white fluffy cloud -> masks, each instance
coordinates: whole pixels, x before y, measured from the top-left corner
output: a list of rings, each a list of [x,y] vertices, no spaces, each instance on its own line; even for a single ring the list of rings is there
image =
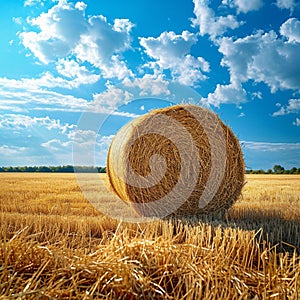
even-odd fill
[[[293,11],[297,5],[295,0],[277,0],[276,3],[277,7],[281,9],[290,9],[288,10]]]
[[[277,116],[289,114],[294,113],[296,114],[300,112],[300,99],[290,99],[287,106],[282,106],[278,111],[273,113],[273,116]]]
[[[213,39],[225,33],[229,29],[234,29],[239,27],[241,23],[237,21],[236,16],[231,15],[223,16],[216,16],[214,10],[209,7],[210,0],[193,0],[194,4],[194,13],[196,18],[192,19],[193,26],[199,26],[201,36],[207,34]]]
[[[187,54],[190,50],[191,46],[197,42],[197,36],[194,34],[187,31],[183,31],[182,34],[177,35],[172,31],[170,32],[164,32],[157,38],[152,37],[146,38],[141,38],[140,44],[146,49],[146,53],[150,56],[157,59],[161,59],[161,65],[168,64],[168,58],[165,56],[169,55],[172,57],[179,57]]]
[[[242,103],[247,101],[247,96],[246,92],[242,87],[241,85],[236,85],[232,84],[224,85],[217,84],[217,86],[214,92],[208,94],[207,98],[202,98],[201,101],[203,105],[212,105],[219,108],[220,104],[226,104],[233,103],[237,104]]]
[[[238,85],[249,80],[257,82],[263,82],[269,86],[274,93],[279,89],[289,89],[300,90],[300,60],[298,59],[300,51],[300,43],[293,41],[286,40],[286,36],[279,37],[274,31],[265,33],[260,31],[256,34],[236,39],[224,37],[219,40],[219,52],[223,54],[221,65],[229,68],[231,83]],[[289,20],[282,25],[282,31],[286,32],[290,25],[291,21]],[[293,34],[294,38],[296,33]]]
[[[230,7],[234,7],[237,9],[238,13],[246,13],[260,9],[263,5],[263,1],[261,0],[250,0],[252,1],[246,0],[222,0],[222,4],[225,5],[229,5]]]
[[[119,79],[132,75],[131,71],[127,69],[126,64],[120,58],[119,53],[121,53],[130,47],[130,32],[133,25],[128,19],[117,19],[114,21],[114,25],[109,24],[104,16],[94,16],[89,18],[88,23],[88,32],[81,35],[80,41],[75,47],[74,51],[79,59],[90,63],[102,70],[103,76],[107,78],[116,77]]]
[[[114,24],[110,24],[104,16],[99,15],[86,18],[84,12],[86,6],[84,2],[78,2],[74,5],[65,1],[60,1],[46,12],[37,17],[29,20],[30,25],[38,27],[39,32],[31,31],[21,32],[19,35],[24,46],[30,50],[40,61],[46,64],[52,61],[63,58],[71,54],[75,55],[80,61],[89,63],[102,71],[104,77],[115,77],[122,78],[132,74],[125,64],[121,59],[120,54],[130,47],[131,38],[130,33],[133,24],[127,19],[118,19],[114,20]]]
[[[96,112],[110,113],[112,110],[117,109],[119,105],[120,106],[125,104],[132,99],[133,95],[131,94],[127,91],[119,87],[108,84],[107,88],[104,92],[95,94],[93,96],[93,100],[90,104],[89,109]]]
[[[85,10],[87,6],[84,2],[80,1],[81,2],[78,2],[75,4],[75,8],[79,10]]]
[[[300,41],[300,22],[298,19],[294,18],[290,18],[283,24],[282,25],[280,29],[280,33],[284,36],[287,37],[288,40],[291,44],[292,42],[299,43]]]
[[[46,63],[53,60],[58,57],[64,57],[73,49],[80,40],[80,35],[88,31],[88,24],[81,10],[76,9],[64,1],[60,1],[58,4],[49,9],[47,13],[43,13],[36,18],[28,19],[29,24],[39,28],[39,32],[32,31],[19,33],[19,35],[25,47],[32,51],[32,52],[41,62]]]
[[[187,85],[193,85],[199,81],[208,78],[202,72],[209,72],[209,64],[203,57],[195,57],[189,54],[192,46],[197,42],[197,37],[195,34],[185,31],[177,35],[173,31],[169,32],[163,32],[158,38],[150,37],[140,39],[140,43],[145,49],[145,51],[149,57],[155,59],[144,66],[151,67],[154,71],[159,72],[167,69],[171,71],[172,77],[180,83]]]
[[[65,81],[72,87],[77,87],[82,84],[92,84],[96,82],[100,79],[100,75],[96,74],[92,74],[85,66],[80,66],[79,63],[73,60],[64,59],[60,59],[57,64],[56,68],[59,73],[63,76],[67,77],[69,80]]]
[[[164,79],[162,75],[155,76],[155,75],[146,74],[141,78],[136,78],[132,80],[128,79],[129,78],[124,79],[123,83],[125,87],[129,87],[131,88],[138,87],[140,90],[139,95],[142,96],[152,96],[167,95],[171,94],[168,88],[169,82],[165,80]]]

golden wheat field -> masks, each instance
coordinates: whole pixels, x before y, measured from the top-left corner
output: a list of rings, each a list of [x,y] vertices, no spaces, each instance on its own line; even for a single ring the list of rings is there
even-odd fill
[[[234,206],[224,215],[208,215],[200,218],[178,219],[168,219],[139,224],[120,222],[101,214],[85,199],[78,185],[74,174],[10,173],[0,173],[0,220],[1,224],[0,269],[0,299],[296,299],[300,297],[300,175],[248,175],[242,196]],[[109,202],[110,196],[107,191],[103,191],[103,201]]]

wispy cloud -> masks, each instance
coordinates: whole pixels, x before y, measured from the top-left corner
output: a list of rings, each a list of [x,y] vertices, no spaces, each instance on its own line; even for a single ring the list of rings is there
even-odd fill
[[[47,79],[43,78],[22,79],[18,80],[4,78],[0,78],[0,108],[4,111],[10,111],[26,113],[37,110],[40,111],[53,111],[76,112],[92,111],[96,113],[100,113],[116,115],[132,118],[138,116],[135,114],[118,110],[117,109],[118,107],[123,105],[136,97],[132,94],[123,86],[119,87],[109,84],[106,85],[106,89],[100,93],[95,93],[92,100],[87,100],[83,98],[76,97],[68,93],[65,94],[50,90],[48,84],[57,86],[56,82],[51,82],[51,76]],[[43,86],[47,86],[48,89],[44,89]]]
[[[0,145],[0,154],[4,156],[8,156],[21,155],[27,149],[26,147],[22,147],[11,145]]]
[[[57,66],[57,71],[67,78],[63,78],[62,76],[54,76],[51,72],[47,71],[41,75],[34,78],[22,78],[18,80],[4,78],[0,78],[0,85],[7,87],[15,88],[19,89],[21,88],[28,89],[32,90],[45,87],[50,89],[59,87],[66,89],[71,89],[76,88],[82,85],[92,84],[97,82],[100,78],[100,75],[90,73],[85,67],[79,66],[76,62],[67,60],[60,60]]]
[[[39,5],[44,6],[44,4],[45,0],[25,0],[24,3],[25,8],[26,6],[30,6]]]
[[[75,97],[75,96],[68,94],[64,94],[50,90],[44,89],[39,86],[39,81],[34,79],[30,80],[16,80],[12,79],[0,78],[0,93],[1,105],[5,105],[6,110],[11,110],[12,112],[17,105],[19,111],[25,111],[39,109],[51,110],[51,108],[62,111],[66,110],[73,111],[83,111],[87,107],[88,101],[84,99]]]
[[[300,164],[300,143],[278,143],[266,142],[244,141],[241,142],[245,160],[247,165],[247,166],[253,169],[258,169],[262,168],[264,169],[273,168],[274,165],[279,164],[287,168],[298,167]]]
[[[17,130],[31,128],[29,127],[41,126],[49,130],[56,129],[60,131],[60,132],[64,134],[65,133],[69,130],[76,128],[76,124],[62,124],[60,120],[55,119],[51,119],[49,116],[43,117],[32,117],[27,115],[17,114],[5,114],[0,116],[0,129],[10,129]]]
[[[242,146],[246,149],[256,150],[263,151],[269,151],[273,152],[277,151],[294,150],[300,151],[300,143],[279,143],[263,142],[245,141],[241,141]]]

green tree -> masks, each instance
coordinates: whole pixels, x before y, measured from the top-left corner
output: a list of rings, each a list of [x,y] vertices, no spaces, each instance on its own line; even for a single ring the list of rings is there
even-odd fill
[[[50,168],[45,166],[40,166],[42,167],[38,167],[37,172],[51,172]]]
[[[282,174],[284,171],[285,170],[284,167],[283,167],[280,165],[274,165],[274,168],[273,166],[274,173],[278,174]]]
[[[290,169],[290,174],[296,174],[297,173],[297,169],[298,168],[294,167]]]

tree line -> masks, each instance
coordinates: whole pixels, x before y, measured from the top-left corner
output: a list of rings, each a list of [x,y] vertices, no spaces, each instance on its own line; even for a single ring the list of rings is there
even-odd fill
[[[246,170],[246,173],[249,174],[300,174],[300,168],[293,167],[290,169],[286,169],[280,165],[274,165],[273,169],[263,170],[264,169],[254,170],[250,169]]]
[[[80,166],[65,165],[61,166],[19,166],[15,167],[11,166],[5,167],[0,167],[0,172],[36,172],[59,173],[74,173],[74,168],[76,172],[87,173],[96,173],[94,172],[102,173],[106,173],[106,167],[102,167]],[[290,169],[286,169],[280,165],[274,165],[273,169],[264,170],[262,169],[257,170],[247,169],[246,172],[248,174],[300,174],[300,168],[294,167]]]
[[[75,167],[71,165],[65,165],[63,166],[25,166],[19,167],[21,166],[15,167],[10,166],[8,167],[0,167],[0,172],[38,172],[59,173],[74,173],[74,168],[76,172],[87,173],[96,173],[94,172],[102,173],[106,173],[106,168],[104,167],[99,167],[81,166],[77,166]]]

